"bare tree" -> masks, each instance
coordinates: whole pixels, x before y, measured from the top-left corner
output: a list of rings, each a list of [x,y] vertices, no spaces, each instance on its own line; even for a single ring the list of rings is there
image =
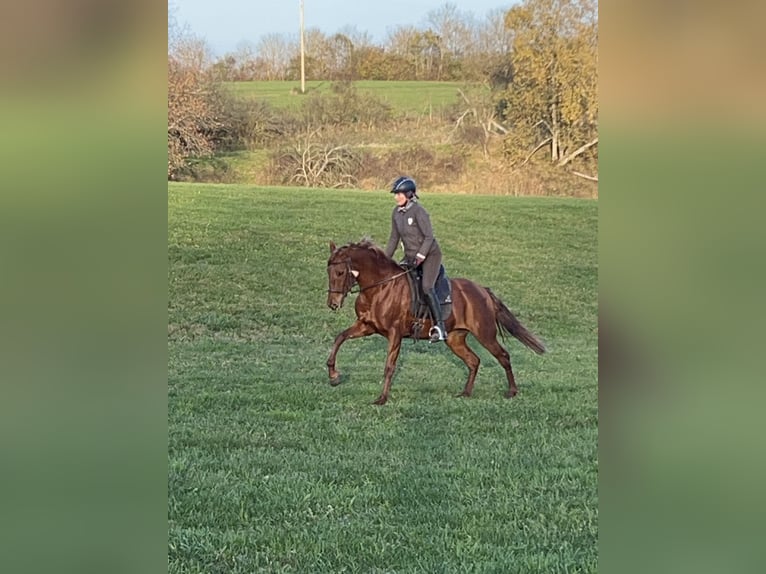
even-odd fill
[[[354,44],[348,37],[339,33],[328,39],[328,47],[329,71],[328,79],[351,80],[353,72]]]
[[[461,58],[463,75],[464,80],[488,80],[493,89],[506,89],[511,80],[512,74],[511,61],[509,55],[512,43],[512,33],[505,25],[505,10],[497,9],[488,12],[484,20],[475,22],[472,31],[473,41]]]
[[[357,182],[354,172],[359,168],[360,160],[349,146],[320,141],[320,129],[307,131],[288,149],[281,154],[278,160],[281,172],[288,174],[284,183],[309,187],[327,187],[331,188],[348,187],[354,187]]]
[[[287,76],[291,57],[295,54],[296,46],[285,35],[279,34],[268,34],[260,38],[256,48],[256,53],[263,64],[266,76],[264,79],[269,80],[284,80]]]
[[[472,13],[460,12],[454,3],[446,3],[441,7],[430,12],[427,16],[427,22],[434,33],[438,35],[441,40],[441,48],[445,55],[460,56],[469,50],[473,39],[471,32],[473,18]]]
[[[327,37],[322,31],[317,28],[310,28],[305,31],[306,76],[316,80],[328,79],[330,75],[330,71],[332,67],[332,51]]]
[[[403,56],[407,56],[411,54],[419,40],[419,36],[420,32],[413,26],[400,26],[388,31],[387,37],[384,43],[384,48],[388,53]]]
[[[484,19],[476,24],[475,29],[474,41],[472,45],[473,51],[488,54],[504,55],[509,53],[512,41],[512,31],[505,26],[505,10],[499,8],[489,11]]]
[[[363,31],[359,31],[354,25],[346,25],[339,29],[338,33],[346,37],[351,41],[355,48],[369,48],[375,46],[372,37],[369,32]]]

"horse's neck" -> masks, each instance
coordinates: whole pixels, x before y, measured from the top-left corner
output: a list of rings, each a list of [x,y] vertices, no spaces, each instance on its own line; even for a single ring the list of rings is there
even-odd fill
[[[364,288],[386,280],[393,274],[386,270],[381,270],[372,266],[368,266],[359,270],[359,275],[357,278],[360,287]]]
[[[354,266],[359,273],[357,280],[361,288],[364,288],[386,280],[396,274],[396,270],[389,266],[383,266],[379,267],[374,260],[367,260],[360,265]]]

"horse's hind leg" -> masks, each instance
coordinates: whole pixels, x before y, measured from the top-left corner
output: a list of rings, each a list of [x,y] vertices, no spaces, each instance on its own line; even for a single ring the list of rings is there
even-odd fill
[[[508,379],[508,390],[505,396],[508,398],[514,397],[518,391],[511,365],[510,356],[506,349],[497,341],[497,332],[495,328],[493,333],[478,332],[473,334],[477,339],[498,361],[505,371]]]
[[[449,332],[446,342],[447,346],[465,363],[469,371],[468,379],[462,392],[456,396],[460,397],[470,397],[472,393],[480,362],[480,358],[474,353],[466,343],[466,339],[468,332],[464,330],[458,330]]]

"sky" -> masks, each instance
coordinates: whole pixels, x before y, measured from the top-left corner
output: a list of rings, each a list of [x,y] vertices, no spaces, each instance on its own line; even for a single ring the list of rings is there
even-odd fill
[[[236,50],[244,41],[256,46],[261,36],[272,33],[298,36],[299,29],[300,0],[168,0],[169,11],[174,15],[179,25],[184,26],[195,36],[203,38],[217,57]],[[443,7],[448,3],[455,5],[460,13],[473,15],[477,20],[483,20],[490,11],[509,8],[516,0],[421,0],[304,0],[304,28],[317,28],[326,35],[331,35],[350,26],[361,32],[367,32],[375,43],[381,43],[386,37],[388,32],[400,26],[424,26],[429,13]]]

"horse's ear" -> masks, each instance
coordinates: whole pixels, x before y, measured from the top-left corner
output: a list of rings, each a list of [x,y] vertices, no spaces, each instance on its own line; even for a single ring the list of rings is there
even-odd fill
[[[332,254],[335,251],[336,247],[335,243],[332,240],[330,243],[330,250]]]

